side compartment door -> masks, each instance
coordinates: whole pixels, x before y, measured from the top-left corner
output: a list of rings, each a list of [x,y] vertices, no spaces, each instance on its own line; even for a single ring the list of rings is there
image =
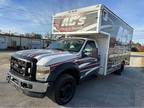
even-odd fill
[[[97,72],[98,72],[98,71],[100,67],[100,62],[98,53],[98,49],[95,43],[95,41],[89,40],[88,40],[86,44],[85,45],[85,46],[82,51],[82,57],[79,62],[79,67],[81,74],[81,78],[86,77],[88,75],[93,74]]]

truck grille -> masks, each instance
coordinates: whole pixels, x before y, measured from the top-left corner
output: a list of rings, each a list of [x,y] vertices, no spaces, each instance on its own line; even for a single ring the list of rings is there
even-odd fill
[[[33,80],[34,78],[34,74],[32,73],[36,73],[33,71],[35,70],[33,64],[33,62],[31,61],[23,60],[13,57],[11,57],[10,65],[10,69],[11,71],[10,72],[18,76],[24,78],[22,79]]]

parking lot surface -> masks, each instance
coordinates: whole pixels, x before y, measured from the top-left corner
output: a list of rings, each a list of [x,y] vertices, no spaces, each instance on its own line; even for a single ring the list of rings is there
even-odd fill
[[[104,77],[91,77],[82,82],[77,86],[77,90],[75,95],[71,102],[64,106],[59,106],[46,96],[43,98],[36,98],[27,96],[18,91],[13,87],[8,84],[5,79],[6,75],[6,71],[7,73],[9,69],[9,56],[13,53],[11,52],[0,52],[0,106],[3,107],[14,107],[12,108],[19,107],[28,107],[26,108],[35,107],[85,107],[144,107],[144,68],[126,66],[125,70],[121,76],[115,75],[112,74]]]

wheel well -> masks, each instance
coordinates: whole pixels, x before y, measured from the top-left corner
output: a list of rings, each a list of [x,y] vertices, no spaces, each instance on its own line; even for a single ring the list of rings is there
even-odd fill
[[[124,60],[120,63],[123,65],[125,65],[125,60]]]
[[[64,74],[68,74],[73,76],[76,80],[77,85],[78,84],[80,79],[80,75],[78,70],[74,69],[68,69],[64,71],[60,74],[60,76]]]

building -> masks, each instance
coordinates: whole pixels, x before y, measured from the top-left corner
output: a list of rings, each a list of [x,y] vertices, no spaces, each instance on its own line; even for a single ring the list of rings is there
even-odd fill
[[[46,48],[48,45],[50,41],[51,40],[46,39],[42,39],[34,36],[22,35],[17,35],[4,33],[0,33],[0,49],[15,49],[19,50],[20,49],[33,49],[42,48]]]

